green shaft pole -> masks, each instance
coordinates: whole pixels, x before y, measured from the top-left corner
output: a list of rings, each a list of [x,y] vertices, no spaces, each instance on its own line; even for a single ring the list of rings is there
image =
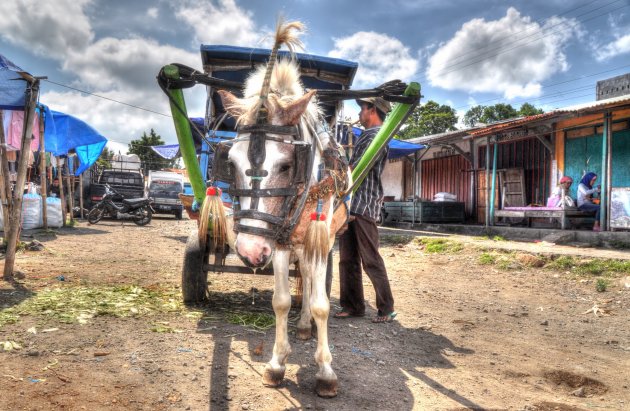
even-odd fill
[[[368,174],[364,171],[369,169],[373,164],[378,155],[391,138],[396,131],[402,121],[408,113],[411,104],[401,103],[397,103],[385,120],[376,136],[366,150],[356,167],[352,170],[353,186],[354,193]],[[415,96],[420,97],[420,84],[416,82],[412,82],[407,87],[404,93],[405,96]]]
[[[201,173],[198,163],[190,126],[187,116],[187,111],[182,90],[180,89],[169,89],[168,92],[172,99],[170,102],[171,111],[181,152],[185,167],[187,169],[189,178],[193,191],[195,199],[201,205],[205,198],[205,192],[206,188],[204,178]],[[178,66],[168,65],[163,68],[164,73],[168,78],[175,79],[180,79]],[[183,113],[177,108],[180,107]]]

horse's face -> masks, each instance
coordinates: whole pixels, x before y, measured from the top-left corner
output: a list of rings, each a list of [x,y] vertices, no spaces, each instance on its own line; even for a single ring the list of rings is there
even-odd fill
[[[251,155],[250,151],[251,137],[249,133],[239,133],[239,140],[232,147],[229,152],[229,161],[233,165],[236,179],[232,186],[236,189],[247,190],[255,187],[254,178],[259,181],[259,190],[291,188],[296,167],[306,167],[308,164],[295,164],[295,145],[275,141],[277,140],[290,140],[295,137],[285,135],[267,134],[271,139],[266,139],[264,143],[264,159],[259,167],[266,172],[262,178],[251,177],[252,165],[250,161]],[[271,236],[248,232],[240,232],[236,226],[237,235],[235,245],[236,252],[243,261],[248,265],[255,268],[263,267],[269,263],[275,247],[275,242]],[[268,123],[274,125],[285,126],[298,124],[301,116],[305,111],[313,93],[308,94],[288,104],[281,103],[276,99],[272,97],[266,107],[269,113]],[[252,210],[272,216],[281,216],[285,197],[278,196],[268,197],[263,196],[258,198],[257,205],[253,205],[252,196],[239,196],[240,210]],[[220,92],[224,105],[234,117],[247,116],[248,112],[238,112],[239,103],[237,98],[226,92]],[[257,228],[270,231],[275,228],[270,223],[258,218],[238,218],[238,225],[243,226]],[[241,124],[245,125],[253,123],[251,118],[247,117]]]
[[[293,146],[268,140],[265,144],[265,159],[261,167],[269,174],[260,181],[260,190],[290,187],[294,157]],[[240,258],[252,267],[263,267],[269,262],[274,249],[274,244],[270,238],[259,235],[240,232],[236,238],[236,251]],[[236,177],[234,184],[235,188],[248,189],[252,187],[252,177],[248,176],[246,172],[251,166],[247,156],[249,145],[249,141],[241,141],[234,144],[229,153],[229,161],[234,165]],[[260,212],[277,216],[280,214],[284,197],[261,197],[257,207]],[[251,218],[242,218],[239,223],[246,226],[267,229],[272,228],[268,222]],[[252,210],[251,197],[242,196],[239,200],[241,210]]]

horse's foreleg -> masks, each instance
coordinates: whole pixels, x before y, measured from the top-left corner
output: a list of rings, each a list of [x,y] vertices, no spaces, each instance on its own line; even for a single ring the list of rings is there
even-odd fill
[[[300,266],[303,287],[302,294],[302,304],[300,316],[297,325],[297,338],[301,340],[309,340],[312,335],[312,329],[311,322],[312,318],[310,304],[311,299],[312,277],[310,270],[301,268]]]
[[[337,395],[338,384],[336,375],[331,367],[332,357],[330,352],[328,340],[327,325],[330,309],[329,299],[326,293],[326,258],[310,267],[312,282],[312,291],[310,305],[311,312],[317,327],[317,349],[315,355],[315,359],[319,369],[316,375],[316,390],[317,394],[323,397],[333,397]]]
[[[289,342],[287,329],[288,323],[288,315],[291,304],[291,300],[288,277],[289,269],[289,261],[290,251],[276,250],[273,257],[274,277],[274,293],[272,303],[275,315],[276,323],[276,328],[275,341],[272,358],[266,365],[263,375],[263,384],[270,386],[278,386],[282,381],[284,377],[286,360],[291,351]]]

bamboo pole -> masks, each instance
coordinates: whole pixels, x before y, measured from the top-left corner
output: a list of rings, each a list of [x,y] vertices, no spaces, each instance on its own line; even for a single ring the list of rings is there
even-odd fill
[[[30,78],[26,93],[27,95],[25,107],[24,121],[20,153],[18,164],[17,179],[13,194],[13,200],[9,206],[9,220],[5,222],[5,230],[7,245],[3,278],[8,281],[13,281],[13,271],[15,263],[15,257],[19,238],[24,186],[26,179],[26,175],[28,164],[30,147],[32,138],[32,129],[35,110],[39,93],[39,79]],[[6,151],[3,151],[3,155],[6,159]]]
[[[1,152],[0,167],[0,198],[2,203],[3,223],[3,230],[6,238],[6,231],[5,227],[8,222],[8,200],[11,195],[8,162],[6,154],[6,138],[4,134],[3,115],[3,110],[0,110],[0,148]]]
[[[83,193],[83,173],[79,175],[79,187],[80,193],[79,197],[80,217],[82,219],[84,219],[84,215],[83,208],[84,210]]]
[[[48,230],[47,213],[47,184],[46,161],[45,145],[44,130],[45,132],[44,122],[43,111],[40,110],[39,126],[40,128],[40,162],[39,166],[40,174],[40,182],[42,202],[42,208],[43,228]]]
[[[64,191],[63,178],[63,166],[59,166],[59,159],[60,158],[56,157],[57,171],[58,169],[57,177],[59,181],[59,193],[61,202],[62,220],[63,221],[62,226],[66,226],[66,207]]]
[[[68,195],[66,199],[68,208],[68,214],[71,222],[75,221],[74,220],[73,215],[73,186],[74,186],[73,182],[74,176],[70,174],[70,167],[69,163],[70,157],[67,157],[66,160],[67,164],[66,168],[68,172],[66,176],[67,188]]]

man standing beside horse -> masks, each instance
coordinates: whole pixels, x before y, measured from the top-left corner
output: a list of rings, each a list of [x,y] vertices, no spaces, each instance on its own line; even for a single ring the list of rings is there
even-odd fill
[[[373,167],[357,190],[353,195],[350,210],[351,220],[346,231],[339,237],[340,260],[339,264],[340,286],[340,302],[342,310],[334,314],[335,318],[361,317],[365,315],[365,304],[362,281],[362,266],[375,288],[376,298],[377,314],[372,321],[376,323],[391,322],[395,317],[394,300],[384,262],[379,252],[379,235],[376,223],[382,205],[383,191],[381,176],[386,162],[388,151],[386,146]],[[355,167],[376,135],[391,108],[390,103],[379,97],[356,100],[361,109],[359,116],[360,123],[365,129],[355,147],[350,161],[351,167]]]

